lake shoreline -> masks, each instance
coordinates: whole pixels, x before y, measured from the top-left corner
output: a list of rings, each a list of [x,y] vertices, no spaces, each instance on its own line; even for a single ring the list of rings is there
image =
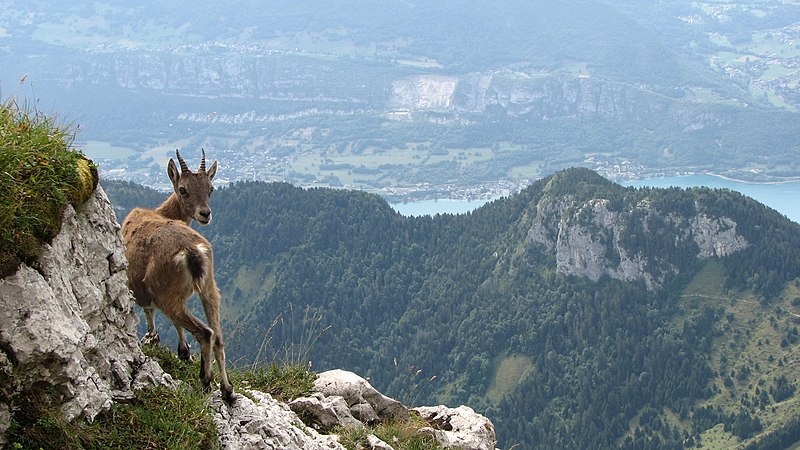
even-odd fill
[[[757,185],[778,185],[785,184],[800,183],[800,177],[794,177],[791,179],[775,181],[754,181],[735,178],[728,176],[711,172],[705,172],[702,174],[715,177],[720,178],[724,180],[733,182],[737,183]],[[633,181],[643,181],[641,180],[630,180]]]
[[[708,172],[664,177],[647,178],[627,181],[618,183],[624,186],[665,188],[672,187],[687,188],[704,186],[711,188],[724,188],[734,190],[754,199],[777,211],[796,223],[800,223],[800,180],[753,181],[741,180],[724,175]],[[501,196],[496,196],[490,198],[480,199],[440,198],[394,202],[390,201],[390,206],[401,214],[407,216],[434,216],[438,214],[461,214],[470,212]]]

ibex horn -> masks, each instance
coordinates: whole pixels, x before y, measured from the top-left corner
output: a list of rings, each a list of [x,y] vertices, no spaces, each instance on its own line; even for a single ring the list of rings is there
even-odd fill
[[[190,171],[186,163],[180,155],[178,149],[176,149],[176,155],[180,165],[182,173],[183,172],[190,172]]]
[[[202,147],[201,149],[202,157],[199,169],[199,172],[205,172],[205,164],[206,162],[204,149]]]

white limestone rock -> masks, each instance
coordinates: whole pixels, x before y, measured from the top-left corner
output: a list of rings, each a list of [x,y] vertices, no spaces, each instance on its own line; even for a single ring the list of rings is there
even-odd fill
[[[43,382],[57,387],[63,398],[63,413],[70,420],[79,416],[91,420],[100,412],[108,408],[114,399],[130,398],[134,388],[155,384],[173,385],[172,378],[142,353],[136,338],[137,316],[128,290],[124,250],[113,210],[102,188],[98,187],[95,193],[77,212],[71,205],[64,210],[61,231],[46,248],[35,268],[23,264],[15,274],[0,280],[0,346],[14,363],[20,389]]]
[[[407,408],[399,402],[382,394],[370,385],[366,380],[351,372],[340,369],[336,369],[320,373],[314,383],[314,390],[328,396],[338,396],[343,397],[355,418],[364,423],[369,424],[380,422],[396,420],[404,421],[409,419],[409,413]]]
[[[350,427],[360,427],[364,426],[362,422],[354,418],[344,398],[340,396],[327,396],[317,392],[308,397],[297,398],[289,403],[289,407],[296,413],[301,416],[308,417],[314,426],[318,426],[322,428],[330,428],[335,426]]]
[[[223,449],[230,450],[248,449],[287,450],[345,450],[334,435],[322,435],[312,428],[305,425],[287,405],[276,401],[268,394],[253,390],[248,390],[245,395],[237,392],[231,405],[222,400],[219,390],[214,392],[207,404],[212,413]]]
[[[363,444],[356,447],[359,450],[394,450],[394,448],[382,440],[375,436],[370,434],[366,438],[366,444]]]
[[[494,450],[497,443],[494,427],[490,420],[466,406],[460,406],[456,408],[441,406],[411,408],[411,411],[418,413],[423,420],[430,424],[430,428],[424,428],[420,431],[428,434],[439,442],[442,447],[448,449],[473,450]]]

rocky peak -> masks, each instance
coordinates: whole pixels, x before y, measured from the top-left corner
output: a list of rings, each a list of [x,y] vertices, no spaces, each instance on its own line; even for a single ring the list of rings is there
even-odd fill
[[[536,264],[552,259],[559,274],[585,277],[595,281],[605,276],[625,281],[643,280],[649,289],[655,289],[663,283],[667,274],[678,272],[686,255],[696,259],[726,256],[747,248],[749,243],[737,230],[737,222],[731,217],[714,217],[703,212],[703,207],[695,200],[691,215],[658,206],[646,191],[627,189],[601,179],[580,180],[580,175],[566,171],[553,176],[545,186],[542,197],[530,207],[522,222],[527,231],[524,241],[513,253],[511,268],[516,264]]]

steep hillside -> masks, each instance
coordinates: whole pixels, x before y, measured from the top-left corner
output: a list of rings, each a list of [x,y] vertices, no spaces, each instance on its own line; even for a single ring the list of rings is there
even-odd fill
[[[495,201],[468,215],[403,218],[377,196],[351,191],[297,188],[287,184],[237,183],[215,193],[215,222],[202,230],[215,247],[229,322],[239,332],[228,341],[235,359],[288,353],[310,360],[315,368],[344,367],[367,375],[375,385],[408,402],[468,402],[493,419],[503,448],[518,443],[524,448],[629,448],[707,445],[724,438],[729,444],[797,440],[797,297],[800,272],[800,228],[774,211],[729,190],[637,189],[620,187],[587,170],[572,168],[539,181],[518,194]],[[106,185],[113,199],[115,185]]]

